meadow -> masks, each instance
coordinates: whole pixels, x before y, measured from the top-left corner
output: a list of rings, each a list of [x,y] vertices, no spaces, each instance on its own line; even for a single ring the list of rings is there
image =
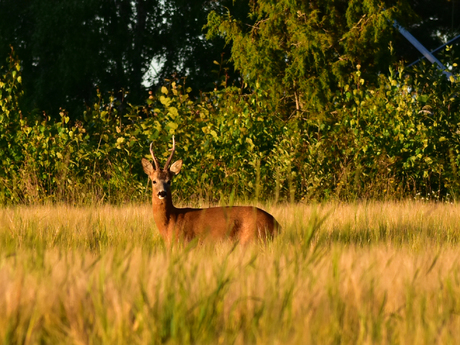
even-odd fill
[[[3,207],[0,211],[0,343],[5,344],[311,344],[460,344],[460,206],[456,204],[415,201],[384,202],[260,205],[279,219],[284,231],[272,242],[244,246],[226,242],[209,245],[193,243],[166,248],[156,229],[150,204],[138,204],[119,206],[104,205],[80,207],[61,205]]]

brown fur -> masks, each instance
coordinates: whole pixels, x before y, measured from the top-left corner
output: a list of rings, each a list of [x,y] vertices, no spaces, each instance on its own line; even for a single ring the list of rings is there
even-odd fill
[[[245,243],[258,239],[264,240],[271,238],[280,230],[280,226],[272,215],[258,208],[250,206],[216,207],[204,209],[182,208],[175,208],[172,202],[170,186],[173,176],[179,173],[182,165],[181,160],[162,170],[154,167],[151,162],[143,158],[142,162],[145,173],[151,178],[153,187],[152,200],[154,218],[158,229],[164,240],[168,243],[178,240],[190,241],[195,238],[204,239],[213,241],[230,239]]]

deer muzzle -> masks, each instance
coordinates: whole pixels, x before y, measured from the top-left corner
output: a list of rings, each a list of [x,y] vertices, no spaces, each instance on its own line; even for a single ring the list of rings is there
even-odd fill
[[[167,194],[168,193],[164,190],[162,190],[157,193],[159,194],[157,194],[159,199],[163,199],[166,198]]]

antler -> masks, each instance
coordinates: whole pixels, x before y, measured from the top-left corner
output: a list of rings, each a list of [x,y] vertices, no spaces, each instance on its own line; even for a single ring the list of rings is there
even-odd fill
[[[153,145],[153,141],[150,145],[150,152],[152,156],[154,164],[155,164],[155,170],[159,171],[159,166],[158,161],[153,152],[152,145]]]
[[[168,168],[173,156],[175,149],[175,143],[174,134],[172,138],[173,142],[173,146],[171,150],[170,148],[171,154],[168,159],[164,167],[165,172]]]

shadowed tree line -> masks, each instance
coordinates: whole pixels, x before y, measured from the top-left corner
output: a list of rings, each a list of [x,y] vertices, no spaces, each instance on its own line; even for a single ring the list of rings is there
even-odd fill
[[[34,1],[0,0],[0,56],[7,57],[12,46],[22,61],[25,94],[23,105],[25,109],[44,111],[56,117],[60,107],[66,108],[73,117],[94,101],[97,88],[104,92],[114,92],[118,99],[128,96],[127,100],[134,104],[143,102],[147,97],[146,88],[143,84],[144,77],[154,59],[162,62],[155,79],[151,81],[154,86],[175,75],[179,78],[187,76],[188,82],[196,91],[210,89],[217,77],[212,71],[213,60],[220,60],[221,54],[229,51],[224,45],[222,40],[211,43],[206,41],[202,29],[209,11],[218,5],[245,12],[246,5],[232,5],[232,1],[214,2],[191,2],[184,0],[165,1],[151,0],[130,0]]]
[[[141,104],[146,98],[147,90],[161,86],[165,79],[186,80],[186,84],[192,88],[192,95],[211,90],[222,83],[241,86],[245,82],[264,86],[287,112],[302,109],[302,104],[312,99],[317,99],[322,108],[327,103],[335,86],[359,64],[370,81],[379,73],[387,73],[390,64],[403,59],[410,63],[421,55],[392,28],[391,23],[395,18],[408,28],[423,44],[432,49],[459,33],[460,2],[452,0],[396,1],[280,1],[252,0],[248,1],[128,0],[92,0],[70,1],[33,0],[0,0],[0,56],[7,57],[12,45],[22,62],[25,95],[21,104],[25,111],[44,111],[56,118],[60,107],[67,109],[72,118],[78,118],[87,105],[93,103],[98,88],[102,93],[113,92],[118,100],[125,100],[132,104]],[[161,63],[155,65],[155,79],[143,82],[153,59]],[[397,52],[392,55],[387,47],[391,43]]]

